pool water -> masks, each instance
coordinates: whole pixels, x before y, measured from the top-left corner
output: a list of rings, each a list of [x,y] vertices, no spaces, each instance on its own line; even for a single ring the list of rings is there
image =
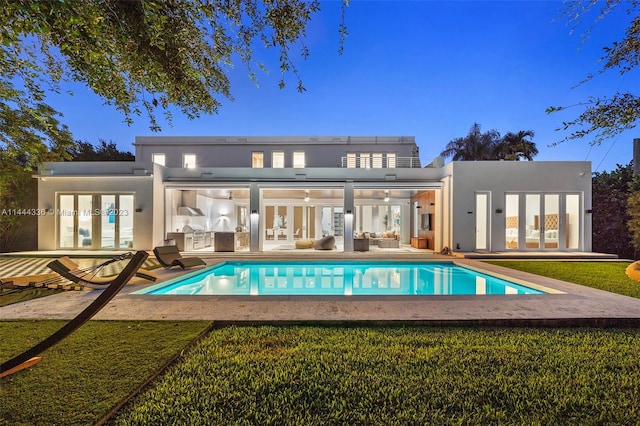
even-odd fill
[[[156,285],[134,293],[157,295],[250,295],[263,296],[286,295],[341,295],[346,296],[395,295],[511,295],[542,294],[543,292],[446,262],[415,262],[407,263],[389,262],[337,261],[299,262],[293,261],[271,262],[250,261],[246,262],[227,262],[201,271],[187,277]]]

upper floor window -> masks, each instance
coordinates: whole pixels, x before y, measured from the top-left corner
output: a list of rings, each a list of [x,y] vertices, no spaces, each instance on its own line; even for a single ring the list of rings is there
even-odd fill
[[[196,155],[194,154],[184,154],[183,157],[183,167],[186,168],[195,168],[196,166]]]
[[[383,157],[382,153],[373,153],[372,156],[372,167],[375,168],[382,168],[383,158]]]
[[[368,153],[360,153],[360,168],[370,168],[370,154]]]
[[[262,152],[252,152],[252,168],[263,168],[264,166],[264,153]]]
[[[164,166],[166,165],[165,162],[166,158],[165,154],[161,153],[156,153],[152,154],[152,162],[160,165]]]
[[[356,168],[357,163],[356,154],[354,153],[347,153],[346,162],[347,160],[346,167],[349,168]]]
[[[296,168],[304,168],[305,166],[305,152],[294,152],[293,155],[293,167]]]
[[[396,154],[394,153],[387,153],[387,167],[390,168],[396,168]]]
[[[272,153],[272,168],[284,168],[285,166],[285,156],[284,152],[278,151]]]

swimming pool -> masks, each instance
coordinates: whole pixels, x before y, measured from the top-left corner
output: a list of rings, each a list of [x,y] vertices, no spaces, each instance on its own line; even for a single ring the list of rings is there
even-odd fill
[[[389,295],[514,295],[543,294],[544,292],[462,267],[450,262],[409,262],[405,263],[373,261],[306,261],[284,261],[274,262],[248,261],[244,262],[226,262],[179,279],[159,284],[132,294],[163,295],[244,295],[263,296],[286,295],[331,295],[354,296]]]

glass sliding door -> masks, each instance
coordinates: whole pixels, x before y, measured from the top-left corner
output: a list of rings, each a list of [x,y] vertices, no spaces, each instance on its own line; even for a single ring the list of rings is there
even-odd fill
[[[294,240],[302,238],[302,231],[304,228],[303,214],[303,210],[304,206],[293,206],[293,236]]]
[[[541,210],[541,198],[540,194],[526,194],[525,199],[526,225],[525,244],[525,248],[530,249],[541,249],[541,236],[540,223],[539,219]]]
[[[565,203],[565,213],[566,221],[564,229],[566,235],[561,239],[567,243],[567,249],[572,250],[578,250],[581,246],[581,241],[580,237],[581,233],[580,210],[580,195],[576,194],[566,194]]]
[[[565,248],[565,242],[560,241],[559,235],[560,231],[560,224],[564,225],[563,221],[560,215],[560,206],[559,204],[560,198],[559,194],[544,194],[544,220],[541,224],[541,236],[545,249],[561,249]]]
[[[332,221],[333,221],[332,214],[332,207],[322,207],[321,214],[322,236],[333,235],[332,228],[333,230]]]
[[[282,240],[288,240],[287,231],[288,233],[288,225],[287,206],[278,206],[277,211],[278,212],[276,217],[277,219],[276,230],[277,228],[277,238],[275,239]]]
[[[265,205],[265,240],[281,241],[285,241],[289,239],[288,212],[288,206],[282,205]]]
[[[505,249],[544,250],[579,250],[582,244],[581,229],[581,194],[538,193],[524,194],[506,194]],[[524,200],[524,219],[519,213]],[[524,229],[521,227],[524,222]]]
[[[305,214],[304,221],[305,219],[305,224],[303,228],[303,237],[311,239],[317,239],[316,232],[316,217],[315,206],[305,206]]]
[[[77,246],[83,248],[92,248],[93,244],[93,222],[92,217],[95,212],[93,212],[93,195],[78,195],[77,198],[78,205],[77,228]]]
[[[278,222],[275,217],[275,206],[267,205],[265,208],[265,240],[275,240],[276,236],[274,229],[274,224]]]
[[[58,249],[110,249],[115,250],[133,248],[134,224],[134,194],[59,194],[58,199],[57,229]]]
[[[519,223],[520,219],[519,210],[519,201],[520,197],[519,194],[507,194],[505,198],[505,249],[519,249],[521,240],[520,235],[520,227]]]
[[[114,249],[115,247],[116,236],[115,209],[116,211],[115,195],[102,195],[100,205],[100,219],[101,241],[101,248],[105,248]]]
[[[321,212],[322,234],[323,236],[332,235],[337,237],[339,236],[343,236],[344,230],[344,215],[342,207],[323,206]]]
[[[134,204],[133,195],[119,195],[118,212],[118,217],[119,221],[117,229],[118,231],[119,248],[124,249],[133,248],[133,220]]]
[[[488,222],[489,216],[488,212],[489,206],[489,194],[483,192],[479,193],[476,193],[476,198],[475,203],[476,207],[475,240],[475,250],[487,250],[489,246],[488,240],[489,232],[488,228],[489,228]]]
[[[76,210],[75,203],[75,195],[59,195],[58,200],[58,208],[57,212],[58,224],[58,244],[59,248],[76,248],[75,231],[75,214]]]

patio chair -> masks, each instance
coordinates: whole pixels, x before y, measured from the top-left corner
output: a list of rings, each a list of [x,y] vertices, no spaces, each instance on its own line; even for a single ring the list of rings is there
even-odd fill
[[[131,252],[126,254],[115,257],[98,265],[87,268],[82,268],[67,256],[62,257],[49,263],[47,266],[52,270],[61,276],[75,283],[92,288],[103,288],[109,286],[116,276],[98,276],[99,272],[106,266],[117,261],[131,258]],[[157,280],[157,275],[153,272],[139,267],[135,273],[135,276],[152,282]]]
[[[178,246],[160,246],[154,248],[153,251],[158,262],[166,268],[171,268],[175,266],[179,266],[183,269],[204,265],[207,265],[203,260],[198,257],[182,257],[177,247]]]

